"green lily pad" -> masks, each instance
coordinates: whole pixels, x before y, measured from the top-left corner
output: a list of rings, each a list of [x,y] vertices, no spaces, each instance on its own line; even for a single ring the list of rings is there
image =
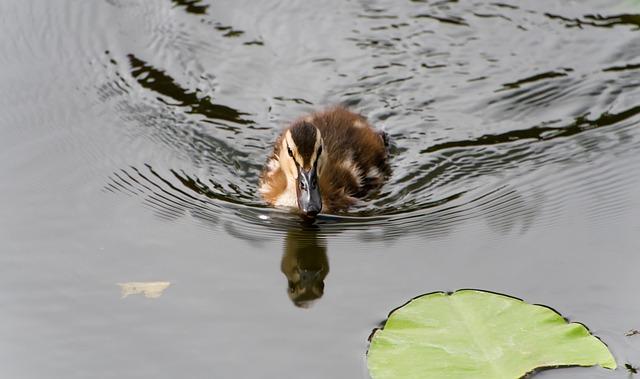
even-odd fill
[[[373,334],[368,353],[368,367],[373,379],[435,378],[440,379],[517,379],[536,369],[563,366],[588,366],[599,365],[605,368],[616,369],[616,362],[604,343],[592,335],[584,325],[577,323],[570,323],[555,311],[544,306],[528,304],[516,298],[478,290],[461,290],[451,294],[439,292],[418,297],[391,313],[384,327]]]

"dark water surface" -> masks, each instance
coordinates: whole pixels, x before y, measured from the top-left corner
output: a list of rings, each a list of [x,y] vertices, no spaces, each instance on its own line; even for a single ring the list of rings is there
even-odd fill
[[[623,363],[640,364],[640,336],[624,336],[640,326],[640,3],[635,1],[296,1],[34,1],[0,1],[0,376],[6,378],[366,378],[367,336],[394,308],[420,293],[473,287],[504,293],[553,307],[573,321],[583,322],[609,345],[621,368],[613,372],[599,368],[550,370],[538,375],[545,378],[629,378]],[[310,111],[335,103],[349,104],[391,135],[393,174],[385,187],[347,214],[322,218],[314,227],[304,226],[296,216],[265,207],[256,194],[258,174],[276,135],[287,122]],[[156,300],[135,294],[122,299],[118,283],[165,281],[171,284]]]

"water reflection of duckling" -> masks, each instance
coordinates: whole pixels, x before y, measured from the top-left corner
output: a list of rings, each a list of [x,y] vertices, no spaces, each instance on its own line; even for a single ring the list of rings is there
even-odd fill
[[[274,206],[298,207],[304,216],[315,217],[320,211],[329,212],[345,209],[354,204],[357,198],[365,195],[372,189],[382,184],[389,171],[387,160],[386,134],[374,130],[363,116],[353,113],[342,107],[334,107],[322,112],[312,114],[296,121],[281,133],[275,143],[273,152],[260,178],[260,192],[265,201]]]
[[[329,265],[326,250],[326,245],[324,239],[317,237],[317,229],[303,229],[299,230],[290,230],[287,234],[284,252],[281,263],[281,270],[287,278],[288,282],[288,296],[297,307],[308,308],[316,300],[323,296],[324,290],[324,280],[329,271]]]

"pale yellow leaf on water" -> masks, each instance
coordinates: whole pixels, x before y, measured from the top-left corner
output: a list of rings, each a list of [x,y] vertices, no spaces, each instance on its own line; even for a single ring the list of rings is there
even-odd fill
[[[143,294],[147,298],[157,298],[161,296],[164,290],[170,286],[170,282],[129,282],[125,283],[117,283],[121,288],[121,294],[123,299],[131,295]]]

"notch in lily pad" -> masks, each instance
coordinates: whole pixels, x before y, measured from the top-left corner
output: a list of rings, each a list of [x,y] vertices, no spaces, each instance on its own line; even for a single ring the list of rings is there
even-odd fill
[[[609,369],[616,369],[616,361],[605,344],[580,323],[569,322],[553,309],[539,305],[532,305],[514,297],[478,290],[460,290],[453,293],[436,292],[417,297],[391,313],[383,328],[374,331],[367,356],[368,368],[373,379],[401,378],[476,379],[518,379],[538,369],[572,366],[599,366]]]

